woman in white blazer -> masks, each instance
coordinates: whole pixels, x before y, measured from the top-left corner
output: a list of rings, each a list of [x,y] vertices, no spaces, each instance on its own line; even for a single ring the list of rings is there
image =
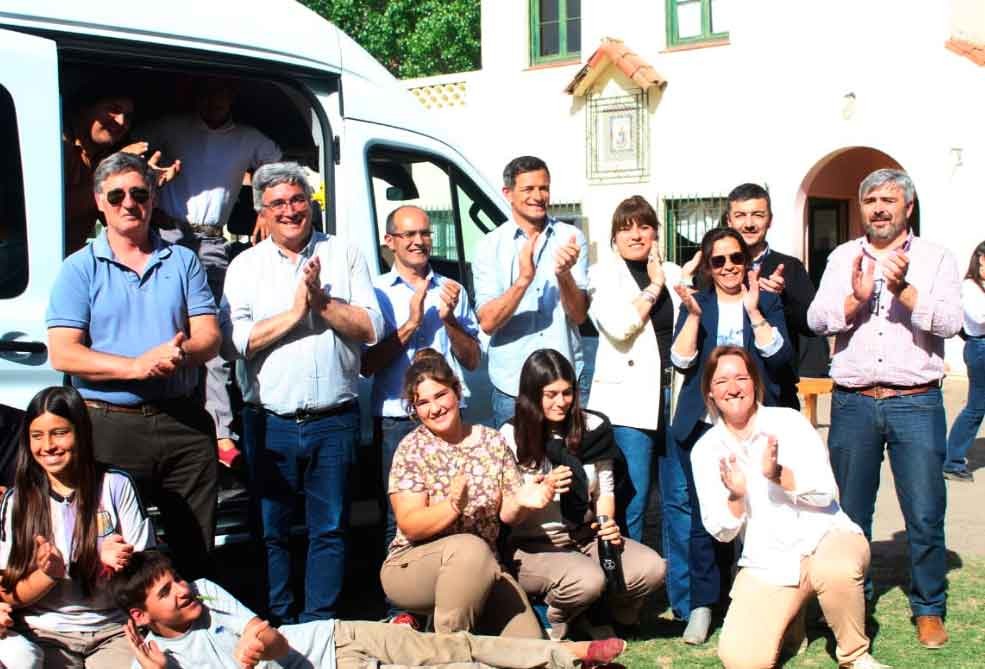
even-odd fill
[[[626,458],[633,495],[625,506],[626,535],[641,542],[655,452],[659,458],[663,545],[668,564],[667,581],[668,594],[674,614],[682,620],[689,616],[688,541],[691,520],[686,482],[680,463],[667,457],[666,430],[669,419],[671,365],[669,355],[680,299],[672,287],[681,281],[689,282],[693,262],[684,270],[672,262],[660,262],[657,245],[659,222],[651,205],[642,196],[633,196],[620,203],[613,214],[610,240],[613,254],[592,266],[589,272],[590,316],[600,334],[588,408],[607,415],[613,426],[615,439]]]

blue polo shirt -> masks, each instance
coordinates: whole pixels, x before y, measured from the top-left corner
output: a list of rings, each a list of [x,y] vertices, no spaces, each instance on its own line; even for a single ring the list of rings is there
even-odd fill
[[[491,336],[488,347],[489,377],[496,388],[511,396],[517,396],[521,369],[528,356],[537,349],[552,348],[563,354],[572,364],[577,375],[581,375],[583,360],[578,325],[571,321],[564,310],[554,269],[556,252],[574,236],[581,253],[571,271],[575,284],[583,290],[587,289],[588,251],[586,237],[576,227],[549,217],[534,249],[535,276],[511,318]],[[506,292],[519,275],[519,253],[528,238],[512,218],[488,234],[479,242],[472,264],[475,293],[476,313],[486,303]]]
[[[377,371],[374,376],[372,392],[372,407],[374,416],[403,418],[408,416],[401,398],[404,376],[416,352],[422,348],[430,347],[442,354],[461,381],[463,407],[470,396],[461,365],[453,353],[450,339],[439,315],[442,286],[448,279],[432,270],[428,276],[429,287],[425,298],[421,325],[408,342],[404,350],[386,367]],[[394,269],[374,279],[374,287],[385,325],[385,336],[392,334],[409,318],[411,300],[415,291]],[[472,336],[477,338],[479,329],[466,291],[462,289],[454,314],[462,329]]]
[[[217,310],[203,270],[194,252],[183,247],[165,243],[153,229],[150,233],[153,250],[142,276],[117,261],[103,231],[91,244],[69,256],[62,265],[52,291],[46,316],[47,328],[68,327],[86,331],[89,348],[95,351],[135,358],[148,350],[171,339],[180,330],[188,334],[188,319],[195,316],[216,314]],[[138,381],[118,381],[96,382],[73,376],[72,383],[85,398],[125,405],[189,396],[197,386],[199,370],[182,366],[171,377]]]

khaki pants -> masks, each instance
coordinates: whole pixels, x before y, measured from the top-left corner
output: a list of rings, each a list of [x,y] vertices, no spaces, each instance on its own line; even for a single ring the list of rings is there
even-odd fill
[[[813,555],[802,558],[799,586],[778,586],[766,582],[747,569],[739,570],[731,592],[732,601],[725,619],[718,647],[718,654],[726,669],[753,669],[774,667],[785,631],[811,594],[816,593],[827,623],[831,627],[837,643],[836,656],[840,665],[852,662],[869,650],[869,640],[865,633],[865,608],[863,583],[870,559],[869,545],[863,535],[842,531],[831,531],[822,539]]]
[[[548,542],[534,541],[517,542],[513,545],[511,559],[520,585],[528,595],[543,598],[548,605],[548,620],[552,623],[566,623],[578,616],[601,596],[605,588],[605,576],[599,564],[596,539],[592,537],[569,547],[558,547]],[[625,593],[609,597],[608,602],[614,619],[620,623],[630,625],[638,622],[640,609],[646,597],[663,583],[666,575],[666,563],[657,552],[642,544],[625,538],[621,564],[627,589]]]
[[[479,630],[491,634],[517,637],[542,638],[542,630],[523,591],[512,577],[504,571],[486,542],[477,536],[469,534],[456,534],[436,539],[387,558],[381,570],[381,582],[386,595],[396,607],[418,613],[433,613],[435,631],[442,633]]]
[[[335,625],[336,662],[339,669],[364,669],[377,666],[373,661],[383,664],[412,667],[477,662],[504,669],[567,669],[580,666],[574,655],[559,643],[543,640],[477,636],[464,632],[448,634],[428,634],[417,632],[404,625],[338,620]]]
[[[105,630],[97,632],[56,632],[32,628],[25,633],[26,637],[40,648],[44,655],[44,669],[117,669],[131,666],[134,656],[124,634],[124,628],[117,624]]]

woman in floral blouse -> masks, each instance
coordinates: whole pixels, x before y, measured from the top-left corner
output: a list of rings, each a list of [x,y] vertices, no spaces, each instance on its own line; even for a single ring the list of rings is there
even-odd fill
[[[541,479],[524,484],[513,456],[499,432],[483,426],[463,423],[460,412],[461,384],[443,357],[429,348],[417,352],[404,380],[404,397],[411,412],[422,424],[401,442],[395,454],[387,487],[399,528],[380,573],[385,594],[396,606],[412,612],[433,613],[435,632],[476,631],[507,636],[542,637],[542,630],[520,586],[498,563],[495,546],[501,522],[515,526],[531,509],[543,509],[554,496],[553,483]]]

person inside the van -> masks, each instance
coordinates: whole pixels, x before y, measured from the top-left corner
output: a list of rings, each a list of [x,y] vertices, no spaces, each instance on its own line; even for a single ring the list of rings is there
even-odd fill
[[[109,84],[89,83],[77,96],[72,106],[76,111],[64,122],[63,146],[65,177],[66,236],[65,241],[66,252],[71,253],[83,247],[93,231],[95,223],[100,220],[100,213],[93,195],[93,172],[100,161],[116,150],[142,156],[148,149],[146,142],[129,143],[119,148],[126,137],[133,120],[135,105],[130,94]],[[158,185],[162,185],[173,178],[180,169],[180,163],[176,162],[167,167],[159,166],[160,154],[155,152],[148,161],[154,169]]]
[[[213,422],[195,396],[200,367],[219,352],[220,340],[216,306],[197,256],[188,249],[164,242],[148,223],[155,200],[156,176],[154,169],[138,156],[118,151],[105,159],[94,170],[95,201],[106,220],[106,228],[91,244],[66,258],[54,283],[46,316],[51,366],[70,375],[87,403],[93,422],[95,456],[101,462],[124,469],[135,478],[144,499],[159,506],[168,544],[188,574],[206,572],[215,526],[217,472],[215,433]]]
[[[0,643],[0,659],[11,669],[42,666],[35,650],[43,652],[44,666],[53,669],[109,669],[126,665],[133,657],[124,634],[125,617],[108,595],[106,587],[109,577],[126,564],[132,553],[154,545],[154,529],[128,474],[97,464],[94,454],[94,437],[87,408],[80,393],[71,387],[53,386],[38,392],[27,406],[14,486],[0,502],[0,567],[3,571],[0,599],[17,610],[18,625]]]
[[[385,491],[394,454],[400,441],[418,425],[409,414],[401,396],[404,376],[416,351],[427,346],[439,351],[461,379],[462,369],[475,370],[481,359],[478,328],[468,295],[458,283],[435,272],[429,261],[432,248],[431,222],[426,212],[415,206],[399,206],[387,216],[385,242],[394,254],[393,269],[375,278],[374,285],[388,335],[364,353],[361,372],[365,377],[373,376],[372,403],[375,436],[381,450],[383,487]],[[385,547],[393,541],[396,533],[396,523],[389,497],[384,495],[387,512]],[[399,621],[406,620],[391,608],[389,616]],[[467,401],[468,391],[463,382],[463,401]]]
[[[159,196],[157,205],[167,216],[160,219],[168,222],[159,229],[160,236],[169,242],[182,244],[196,251],[204,269],[215,300],[220,303],[229,258],[224,230],[240,192],[246,174],[265,164],[281,160],[281,151],[277,144],[254,127],[234,122],[232,112],[236,92],[232,80],[209,77],[195,82],[195,112],[168,116],[135,129],[133,135],[167,160],[181,160],[182,170]],[[219,461],[231,467],[239,454],[232,427],[233,415],[228,387],[231,381],[231,363],[218,356],[206,364],[205,387],[205,408],[215,421]]]
[[[239,254],[228,268],[224,290],[232,324],[232,339],[237,353],[243,360],[242,387],[244,399],[243,436],[253,495],[258,497],[267,567],[269,608],[277,624],[334,618],[344,575],[352,461],[360,435],[359,374],[362,346],[376,344],[384,329],[366,261],[358,249],[337,237],[313,229],[311,203],[313,190],[302,167],[294,162],[264,164],[253,175],[254,206],[271,229],[270,237]],[[289,545],[292,515],[302,494],[305,506],[308,543],[304,605],[295,607]]]
[[[136,657],[132,664],[133,669],[173,669],[206,667],[225,669],[260,666],[287,669],[361,669],[382,664],[404,667],[428,667],[477,662],[485,666],[521,669],[561,669],[602,666],[613,661],[623,650],[626,642],[616,639],[574,643],[560,643],[537,639],[509,639],[462,634],[449,635],[419,633],[405,626],[365,621],[322,620],[273,628],[224,589],[205,578],[188,583],[175,571],[166,555],[154,549],[133,554],[128,564],[109,582],[117,606],[128,614],[127,636]],[[140,628],[147,628],[146,636],[141,635]]]
[[[488,335],[489,376],[493,386],[492,395],[493,427],[498,428],[513,416],[522,364],[533,351],[542,348],[552,348],[562,353],[581,375],[583,364],[579,327],[588,317],[588,250],[585,235],[575,227],[548,216],[550,174],[544,160],[531,156],[521,156],[510,161],[504,169],[502,192],[511,205],[511,219],[485,236],[478,244],[473,263],[476,311],[481,329]]]

